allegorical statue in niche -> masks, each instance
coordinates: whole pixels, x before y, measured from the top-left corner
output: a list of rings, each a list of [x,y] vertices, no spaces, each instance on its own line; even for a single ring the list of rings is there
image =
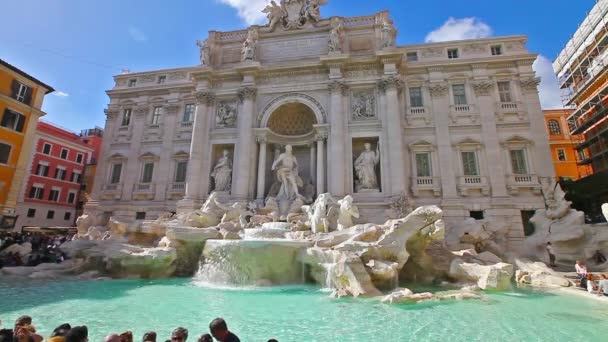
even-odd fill
[[[269,28],[270,32],[274,31],[276,27],[283,19],[287,14],[284,9],[280,6],[273,0],[269,6],[268,4],[262,12],[267,14]]]
[[[372,151],[370,142],[364,144],[365,149],[354,162],[354,166],[356,173],[357,180],[356,183],[356,191],[358,192],[374,190],[379,190],[376,172],[376,167],[380,160],[379,144],[377,146],[376,151]]]
[[[253,30],[249,30],[248,35],[246,39],[243,43],[242,50],[242,61],[251,61],[255,60],[256,54],[257,36],[255,31]]]
[[[335,25],[332,21],[332,25],[334,26],[330,32],[328,46],[329,44],[329,52],[342,52],[342,42],[343,26],[341,22],[336,23]]]
[[[209,45],[208,40],[202,41],[201,40],[197,40],[196,44],[200,49],[200,57],[199,55],[201,65],[208,66],[210,65],[210,49]]]
[[[217,110],[216,121],[216,128],[231,128],[236,127],[236,109],[234,105],[229,103],[220,103]]]
[[[382,48],[390,48],[395,46],[396,32],[396,30],[391,20],[387,18],[386,17],[383,21],[382,26],[381,33],[382,31]]]
[[[292,146],[288,144],[285,148],[285,152],[279,155],[279,156],[274,162],[271,170],[276,171],[276,175],[281,185],[277,198],[280,200],[293,200],[299,196],[300,196],[298,188],[299,187],[303,186],[303,182],[299,175],[299,166],[296,158],[292,153]]]
[[[221,192],[229,192],[231,188],[232,166],[232,162],[229,150],[223,150],[223,154],[218,160],[211,174],[215,184],[214,191]]]

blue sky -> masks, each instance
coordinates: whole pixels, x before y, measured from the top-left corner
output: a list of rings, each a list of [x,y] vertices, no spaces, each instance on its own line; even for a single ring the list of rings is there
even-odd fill
[[[112,76],[124,69],[140,71],[196,65],[198,61],[198,49],[195,44],[196,39],[205,39],[209,30],[226,30],[239,29],[264,18],[258,11],[264,8],[265,0],[108,0],[99,1],[77,0],[0,0],[3,16],[3,31],[0,37],[0,57],[54,87],[57,93],[47,96],[43,109],[48,113],[45,119],[64,127],[76,131],[98,125],[104,127],[105,118],[103,111],[109,100],[104,92],[113,86]],[[545,83],[541,87],[544,107],[555,107],[559,103],[555,85],[550,79],[551,72],[549,60],[553,60],[595,3],[595,0],[432,0],[417,1],[397,0],[330,0],[322,10],[323,17],[335,15],[348,16],[366,15],[388,8],[399,30],[398,43],[402,45],[423,42],[428,39],[441,40],[451,38],[524,34],[529,36],[528,50],[546,56],[534,65]]]

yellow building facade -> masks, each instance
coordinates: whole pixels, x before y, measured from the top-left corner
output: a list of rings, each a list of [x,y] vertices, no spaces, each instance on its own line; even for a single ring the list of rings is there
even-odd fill
[[[54,89],[12,65],[0,59],[0,228],[10,228],[16,219],[15,210],[19,191],[24,178],[27,165],[32,152],[37,123],[39,118],[46,114],[41,109],[45,95],[51,93]]]
[[[592,169],[588,166],[581,166],[577,163],[584,159],[584,151],[579,152],[574,148],[583,141],[582,137],[577,135],[570,135],[570,131],[568,121],[568,117],[572,114],[572,110],[564,109],[558,110],[545,110],[544,113],[546,124],[556,176],[558,179],[575,181],[592,174]]]

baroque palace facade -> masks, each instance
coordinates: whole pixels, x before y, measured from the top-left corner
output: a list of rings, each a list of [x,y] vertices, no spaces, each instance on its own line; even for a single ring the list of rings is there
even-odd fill
[[[165,211],[179,212],[199,207],[213,190],[225,201],[262,202],[280,192],[275,162],[290,144],[297,160],[296,179],[305,202],[326,191],[336,198],[351,194],[367,222],[385,221],[387,209],[406,198],[416,205],[436,204],[443,208],[448,224],[469,217],[506,220],[512,227],[512,242],[524,237],[522,221],[534,210],[545,207],[540,183],[555,177],[537,88],[539,81],[531,67],[537,55],[526,51],[526,36],[515,36],[403,46],[394,45],[397,32],[387,11],[364,17],[322,19],[316,1],[297,0],[267,7],[269,24],[231,32],[211,31],[207,40],[198,42],[201,64],[197,66],[118,75],[114,89],[108,91],[109,99],[104,141],[93,194],[98,211],[124,219],[153,219]]]

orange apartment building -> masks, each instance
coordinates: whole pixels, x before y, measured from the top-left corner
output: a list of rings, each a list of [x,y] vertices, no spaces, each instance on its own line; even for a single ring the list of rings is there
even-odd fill
[[[46,114],[41,109],[45,95],[52,93],[54,89],[19,69],[0,59],[0,228],[8,229],[13,228],[16,222],[16,204],[33,146],[38,119]]]
[[[561,109],[557,110],[543,110],[545,118],[546,124],[556,176],[559,180],[569,180],[574,181],[592,174],[592,170],[591,166],[578,165],[580,161],[585,160],[585,151],[577,151],[575,147],[583,142],[583,137],[578,135],[571,135],[568,122],[568,118],[574,111],[567,109]]]

